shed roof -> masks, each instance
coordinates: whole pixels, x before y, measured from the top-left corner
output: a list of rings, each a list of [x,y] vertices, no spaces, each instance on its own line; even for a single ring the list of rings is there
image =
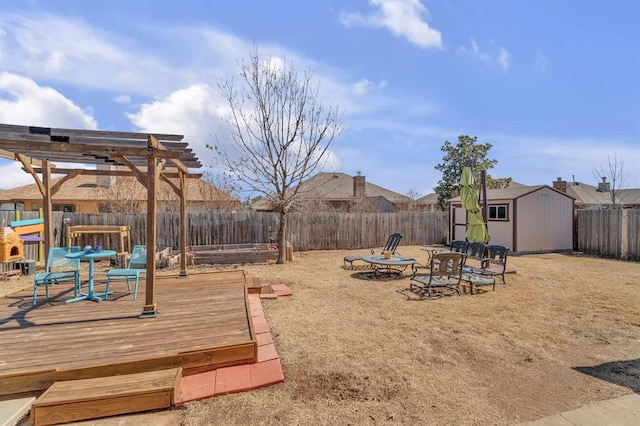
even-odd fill
[[[535,186],[525,186],[500,189],[487,189],[487,200],[510,200],[517,199],[544,188],[552,191],[567,197],[573,199],[574,197],[557,190],[547,185],[539,185]],[[460,202],[460,195],[449,200],[451,202]]]

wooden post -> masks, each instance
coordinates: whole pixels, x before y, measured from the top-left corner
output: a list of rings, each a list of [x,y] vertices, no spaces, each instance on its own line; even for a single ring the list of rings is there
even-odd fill
[[[147,161],[148,165],[147,170],[147,236],[146,240],[147,248],[146,285],[145,304],[140,318],[157,317],[157,306],[155,300],[155,269],[156,247],[156,234],[157,218],[156,219],[157,199],[158,164],[156,158],[150,153]],[[148,145],[151,151],[157,146],[157,140],[152,135],[148,135]]]
[[[42,241],[38,241],[38,261],[43,263],[44,259],[44,245]],[[38,218],[43,218],[43,210],[44,209],[40,208],[38,214]],[[38,233],[38,236],[43,237],[44,237],[44,232],[42,231]]]
[[[628,209],[622,209],[621,226],[621,260],[627,260],[628,256]]]
[[[487,195],[486,174],[486,170],[482,169],[484,170],[480,170],[481,185],[482,213],[483,219],[487,233],[489,240],[490,238],[488,226],[488,208]]]
[[[44,232],[45,240],[45,261],[47,260],[49,251],[53,244],[53,226],[52,221],[53,215],[52,211],[51,188],[51,167],[49,161],[42,161],[42,178],[44,190],[43,199]]]
[[[179,177],[180,193],[179,195],[180,199],[180,243],[181,249],[180,262],[181,268],[179,276],[184,277],[188,276],[186,269],[186,250],[187,240],[186,236],[187,232],[186,225],[186,205],[185,182],[185,174],[181,171],[178,172]]]

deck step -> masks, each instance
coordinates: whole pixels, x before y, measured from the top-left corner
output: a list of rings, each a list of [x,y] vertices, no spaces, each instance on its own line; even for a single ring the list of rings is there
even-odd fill
[[[247,290],[249,294],[260,294],[262,290],[263,286],[262,281],[259,277],[247,277],[246,281],[247,285]]]
[[[37,399],[31,410],[31,420],[35,426],[58,424],[109,416],[118,415],[171,407],[174,403],[179,390],[182,373],[181,368],[116,376],[88,379],[56,382]]]

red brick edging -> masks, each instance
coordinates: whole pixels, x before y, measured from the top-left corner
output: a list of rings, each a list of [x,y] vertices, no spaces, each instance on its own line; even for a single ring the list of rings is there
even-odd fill
[[[227,367],[183,377],[175,406],[181,406],[187,402],[227,394],[241,392],[268,386],[283,382],[284,378],[282,367],[263,311],[261,299],[274,298],[293,295],[290,289],[284,284],[272,285],[273,293],[267,294],[249,294],[249,303],[251,315],[257,342],[257,363]]]

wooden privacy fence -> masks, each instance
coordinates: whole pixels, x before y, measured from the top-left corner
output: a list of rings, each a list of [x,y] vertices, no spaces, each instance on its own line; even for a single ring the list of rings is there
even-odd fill
[[[577,249],[585,253],[607,257],[640,260],[640,209],[604,209],[594,210],[578,210],[576,223]]]
[[[390,233],[399,232],[405,236],[400,244],[409,245],[436,244],[447,240],[447,215],[443,212],[353,213],[320,212],[316,213],[293,213],[289,215],[287,239],[296,251],[320,249],[359,249],[382,246]],[[640,209],[577,210],[576,223],[576,246],[579,251],[600,256],[640,260]],[[271,237],[275,238],[278,227],[278,217],[276,213],[241,211],[219,211],[208,213],[190,214],[187,219],[187,245],[237,244],[269,242]],[[82,214],[54,212],[53,216],[54,242],[56,246],[66,245],[66,229],[62,219],[68,216],[71,225],[129,225],[131,229],[131,244],[144,244],[146,240],[146,215],[104,214]],[[159,214],[157,220],[159,247],[179,248],[179,215]],[[82,245],[100,245],[119,250],[118,236],[92,235],[83,240]],[[15,218],[14,212],[0,210],[0,226],[8,226]],[[27,258],[37,259],[37,243],[25,243],[24,250]],[[38,217],[38,212],[21,212],[20,219],[33,219]]]
[[[355,249],[377,247],[383,246],[390,234],[398,232],[404,235],[400,245],[420,245],[442,243],[447,240],[447,215],[443,212],[426,212],[369,213],[334,213],[330,212],[308,213],[294,213],[289,216],[288,239],[296,251],[301,251],[319,249]]]
[[[334,212],[308,213],[289,213],[287,239],[296,251],[323,249],[356,249],[382,246],[392,232],[401,232],[404,236],[401,244],[410,245],[443,243],[447,238],[447,215],[443,212],[354,213],[338,213]],[[189,214],[187,218],[187,245],[243,244],[268,242],[276,237],[279,219],[276,213],[245,211],[219,211],[215,212]],[[64,218],[69,218],[69,225],[104,225],[131,226],[131,245],[144,244],[146,240],[146,214],[94,214],[54,212],[53,219],[54,239],[53,246],[67,245]],[[178,214],[158,214],[157,219],[157,243],[159,247],[179,248],[180,223]],[[81,245],[98,245],[118,251],[120,243],[118,235],[98,234],[94,235],[83,235]],[[8,224],[13,218],[13,212],[0,212],[0,224],[5,216]],[[37,217],[37,212],[23,212],[21,218]],[[31,253],[25,253],[32,259]]]

